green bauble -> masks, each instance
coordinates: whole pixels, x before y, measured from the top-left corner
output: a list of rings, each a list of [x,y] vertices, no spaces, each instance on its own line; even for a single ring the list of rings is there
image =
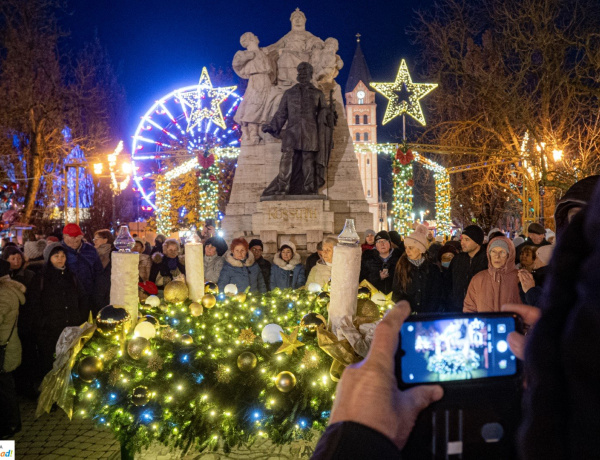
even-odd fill
[[[123,308],[112,306],[114,305],[109,305],[102,308],[98,313],[96,317],[97,330],[103,335],[109,337],[117,337],[128,332],[131,328],[132,320],[128,311]]]
[[[150,342],[145,338],[140,336],[133,338],[128,342],[127,347],[127,352],[130,357],[135,360],[141,359],[145,352],[150,349]]]
[[[92,382],[103,369],[103,363],[98,357],[94,356],[88,356],[79,361],[78,368],[78,372],[79,378],[85,382]]]
[[[249,372],[253,370],[257,365],[257,358],[255,354],[249,351],[244,351],[238,356],[237,361],[237,365],[239,369],[243,372]]]
[[[137,406],[143,406],[149,402],[150,398],[150,393],[147,387],[143,386],[139,386],[134,388],[132,392],[131,397],[133,404]]]

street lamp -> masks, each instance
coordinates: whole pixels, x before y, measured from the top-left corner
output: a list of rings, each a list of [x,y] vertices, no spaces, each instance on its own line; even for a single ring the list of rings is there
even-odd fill
[[[126,189],[129,184],[133,169],[132,164],[126,161],[121,163],[121,171],[117,169],[118,158],[123,149],[123,141],[119,141],[118,145],[112,153],[107,155],[107,160],[109,172],[109,176],[102,176],[104,165],[103,163],[95,163],[93,166],[94,173],[99,177],[110,177],[110,188],[112,192],[112,223],[113,229],[116,225],[116,212],[115,199],[120,193]],[[120,182],[117,176],[118,176],[124,178]]]

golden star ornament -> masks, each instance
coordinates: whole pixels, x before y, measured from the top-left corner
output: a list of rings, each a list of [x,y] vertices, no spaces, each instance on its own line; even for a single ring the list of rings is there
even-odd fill
[[[413,83],[404,58],[401,62],[395,81],[391,83],[371,83],[370,85],[378,92],[388,99],[388,103],[382,124],[385,124],[396,117],[406,113],[424,126],[426,125],[424,115],[419,101],[425,96],[438,86],[438,84],[432,83]],[[408,101],[404,100],[400,101],[398,92],[402,91],[404,86],[408,94]]]
[[[300,341],[297,340],[297,336],[299,331],[299,327],[296,327],[290,335],[286,335],[285,333],[281,332],[280,333],[283,343],[280,347],[274,354],[282,353],[286,352],[285,353],[291,356],[295,350],[305,345]]]
[[[226,100],[231,93],[236,90],[237,86],[214,88],[207,71],[206,67],[203,67],[197,90],[181,93],[181,97],[184,101],[192,110],[189,116],[189,121],[187,131],[191,131],[195,127],[202,128],[201,123],[205,119],[224,129],[226,126],[220,106],[221,103]],[[210,103],[210,107],[206,106]]]

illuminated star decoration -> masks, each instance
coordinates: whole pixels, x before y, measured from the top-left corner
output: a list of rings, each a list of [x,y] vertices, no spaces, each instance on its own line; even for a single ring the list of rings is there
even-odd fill
[[[289,336],[280,331],[280,333],[283,343],[280,347],[274,354],[282,353],[286,352],[285,353],[291,356],[295,350],[305,345],[296,339],[299,331],[299,327],[296,327],[293,331]]]
[[[206,67],[203,67],[200,79],[196,91],[192,91],[180,94],[182,98],[192,109],[187,129],[188,132],[197,126],[201,129],[200,123],[206,119],[225,130],[226,126],[220,106],[220,105],[232,92],[236,90],[237,86],[214,88],[207,71]],[[210,101],[210,108],[206,107]]]
[[[393,83],[370,83],[373,88],[388,99],[388,103],[382,124],[385,124],[397,116],[406,113],[424,126],[426,125],[424,115],[419,101],[426,95],[438,86],[438,84],[420,83],[413,83],[405,61],[403,58],[396,79]],[[404,100],[400,101],[397,93],[403,90],[404,87],[408,93],[408,102]]]

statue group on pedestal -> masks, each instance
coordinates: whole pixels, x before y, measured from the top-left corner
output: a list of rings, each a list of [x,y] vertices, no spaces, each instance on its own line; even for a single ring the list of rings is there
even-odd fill
[[[336,115],[331,91],[328,101],[320,87],[331,87],[343,63],[337,54],[338,44],[337,39],[329,38],[324,41],[305,30],[306,16],[297,8],[291,15],[292,30],[277,42],[265,48],[259,48],[259,39],[250,32],[243,34],[239,42],[246,50],[238,51],[233,58],[233,70],[241,77],[249,80],[246,92],[234,119],[242,127],[242,145],[254,145],[271,139],[261,133],[267,133],[276,138],[282,137],[282,155],[279,174],[263,193],[263,196],[278,195],[305,195],[316,194],[318,189],[325,184],[327,166],[333,145],[332,138]]]

